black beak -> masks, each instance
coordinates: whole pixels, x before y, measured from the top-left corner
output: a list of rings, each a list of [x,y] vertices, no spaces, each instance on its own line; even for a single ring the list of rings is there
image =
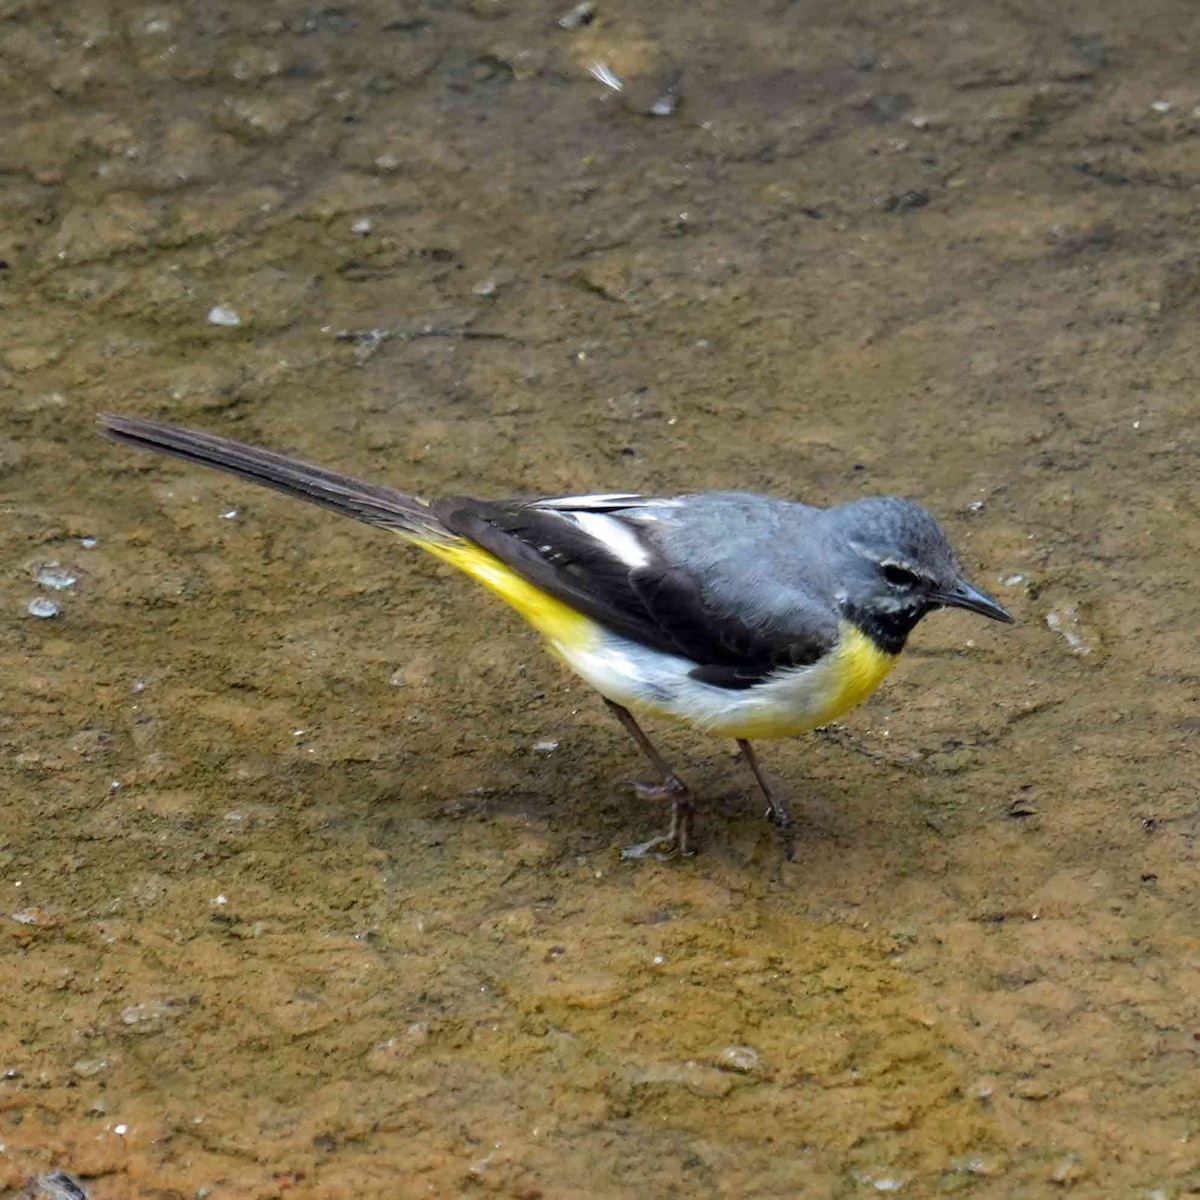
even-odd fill
[[[1014,623],[1014,618],[1000,604],[965,580],[960,578],[951,590],[936,594],[936,600],[941,606],[961,608],[1004,623]]]

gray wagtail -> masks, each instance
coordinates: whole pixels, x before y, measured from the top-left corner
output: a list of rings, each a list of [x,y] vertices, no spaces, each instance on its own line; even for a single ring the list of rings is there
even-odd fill
[[[627,852],[636,856],[657,845],[669,852],[690,853],[694,807],[687,789],[645,735],[632,713],[674,718],[735,741],[769,804],[768,815],[790,836],[791,814],[761,770],[750,740],[791,736],[823,725],[868,696],[889,673],[914,626],[930,611],[953,606],[1008,623],[1011,614],[963,578],[943,530],[922,506],[898,497],[870,497],[826,508],[747,493],[715,492],[666,497],[619,493],[492,501],[453,496],[427,501],[229,439],[135,418],[103,416],[102,430],[117,441],[218,469],[398,534],[480,582],[509,604],[547,640],[552,651],[597,691],[652,764],[662,782],[638,789],[641,795],[673,801],[670,832]]]

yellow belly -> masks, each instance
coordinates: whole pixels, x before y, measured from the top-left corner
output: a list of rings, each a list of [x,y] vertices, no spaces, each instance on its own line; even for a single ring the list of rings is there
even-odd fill
[[[854,625],[844,621],[840,625],[838,642],[827,658],[810,667],[781,673],[777,678],[747,691],[748,701],[742,708],[732,699],[728,716],[710,723],[709,728],[725,736],[750,739],[792,737],[824,725],[867,698],[880,685],[899,657],[884,652]]]

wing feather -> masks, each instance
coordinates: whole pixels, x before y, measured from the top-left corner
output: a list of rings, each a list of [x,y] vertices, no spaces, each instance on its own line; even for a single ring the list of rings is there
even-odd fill
[[[449,530],[480,545],[535,585],[608,628],[659,651],[684,657],[696,664],[692,674],[697,679],[731,689],[753,687],[779,667],[803,666],[816,661],[834,640],[825,624],[812,628],[769,628],[753,625],[706,599],[702,582],[685,565],[668,562],[639,506],[671,503],[641,497],[583,497],[596,502],[568,508],[565,497],[558,501],[489,502],[453,496],[431,503],[435,515]]]

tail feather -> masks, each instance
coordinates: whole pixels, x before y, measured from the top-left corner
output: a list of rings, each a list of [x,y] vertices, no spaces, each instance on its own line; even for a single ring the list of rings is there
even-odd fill
[[[454,543],[461,540],[449,532],[422,501],[385,487],[370,484],[307,462],[210,434],[193,431],[150,420],[103,414],[99,419],[102,432],[116,441],[143,449],[153,450],[191,462],[211,467],[364,522],[423,540],[441,543]]]

